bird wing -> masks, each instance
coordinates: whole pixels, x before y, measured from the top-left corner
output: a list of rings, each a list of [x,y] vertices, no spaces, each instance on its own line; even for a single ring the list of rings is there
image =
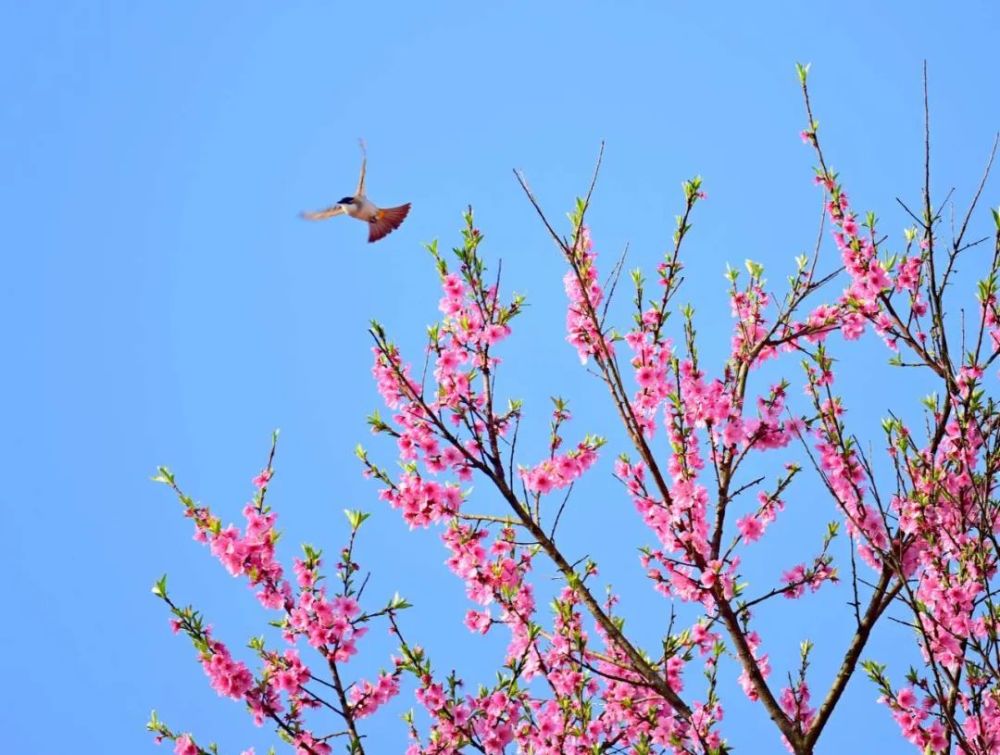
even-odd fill
[[[365,196],[366,159],[366,146],[364,140],[359,140],[362,156],[362,161],[358,185],[355,194],[356,197],[361,197]]]
[[[370,223],[369,230],[369,243],[379,240],[399,227],[408,214],[411,205],[408,203],[403,205],[391,208],[380,209],[375,217]]]
[[[346,210],[342,205],[336,204],[324,209],[316,211],[308,211],[300,213],[300,217],[307,220],[315,221],[319,221],[340,215],[345,214]]]

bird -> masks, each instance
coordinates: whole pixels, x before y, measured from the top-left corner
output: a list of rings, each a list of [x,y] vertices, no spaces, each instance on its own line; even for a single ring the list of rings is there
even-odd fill
[[[372,243],[381,239],[398,228],[407,216],[411,207],[410,203],[388,208],[380,208],[368,199],[365,193],[366,161],[366,149],[363,139],[360,143],[362,154],[362,161],[358,184],[354,195],[344,197],[334,204],[322,210],[301,212],[301,218],[312,221],[319,221],[345,214],[351,217],[369,223],[368,243]]]

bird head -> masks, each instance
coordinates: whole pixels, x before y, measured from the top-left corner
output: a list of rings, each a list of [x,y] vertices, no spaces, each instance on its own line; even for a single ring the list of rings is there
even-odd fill
[[[352,205],[356,203],[356,198],[348,196],[343,198],[338,201],[338,204],[343,205]]]

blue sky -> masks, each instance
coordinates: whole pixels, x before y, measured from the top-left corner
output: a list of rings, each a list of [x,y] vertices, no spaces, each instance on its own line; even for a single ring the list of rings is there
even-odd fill
[[[190,493],[235,520],[276,426],[283,430],[273,495],[288,548],[304,540],[333,551],[344,536],[342,508],[371,510],[359,556],[373,570],[372,599],[398,590],[416,604],[406,628],[430,650],[439,669],[458,668],[473,683],[487,679],[502,645],[472,638],[458,622],[467,607],[460,584],[447,573],[436,532],[410,534],[361,476],[351,450],[360,439],[385,463],[392,449],[367,437],[364,416],[376,405],[366,324],[376,316],[413,355],[436,312],[435,274],[420,243],[456,241],[461,210],[474,204],[492,265],[502,256],[505,284],[530,298],[508,350],[502,389],[527,401],[526,464],[542,454],[550,394],[564,394],[576,411],[566,439],[600,431],[613,439],[567,526],[571,547],[594,554],[623,596],[626,612],[650,641],[667,608],[641,581],[634,548],[647,540],[627,500],[610,479],[610,461],[623,445],[605,396],[563,340],[562,265],[510,173],[519,167],[557,220],[585,187],[600,140],[607,140],[605,166],[590,218],[605,265],[628,241],[631,265],[653,269],[669,238],[682,180],[700,172],[709,196],[696,215],[682,300],[697,302],[703,355],[717,369],[730,335],[721,271],[750,257],[766,263],[775,284],[813,242],[819,206],[810,153],[797,138],[804,121],[793,63],[811,61],[813,92],[827,152],[859,207],[875,209],[898,240],[907,221],[893,197],[916,197],[921,178],[920,61],[930,61],[935,187],[968,201],[1000,120],[994,39],[1000,12],[985,1],[945,10],[941,4],[806,3],[709,9],[694,3],[381,3],[99,3],[68,0],[60,4],[4,2],[0,27],[4,257],[0,301],[7,340],[2,433],[5,597],[1,629],[8,679],[1,693],[7,752],[153,753],[142,724],[153,706],[172,726],[218,742],[226,754],[273,741],[236,706],[211,692],[187,642],[170,635],[163,609],[148,589],[165,570],[176,598],[205,610],[225,640],[238,647],[263,624],[256,603],[194,542],[175,502],[148,479],[158,463],[171,466]],[[871,341],[853,354],[842,384],[860,435],[873,438],[887,406],[906,412],[924,388],[880,368],[884,353]],[[369,144],[369,194],[382,204],[414,203],[404,227],[374,247],[352,220],[307,225],[295,216],[354,190],[359,135]],[[818,752],[906,752],[871,685],[853,683]],[[809,540],[832,514],[814,483],[789,496],[789,519],[761,544],[747,572],[764,579],[812,552]],[[824,686],[843,636],[824,648],[818,627],[844,620],[846,592],[830,592],[802,611],[761,615],[772,658],[789,660],[805,635],[819,641],[816,684]],[[735,696],[724,729],[739,752],[782,752],[765,714]],[[905,630],[885,625],[867,654],[901,666],[909,661]],[[378,752],[401,751],[405,730],[391,713],[371,738]],[[368,674],[388,656],[387,640],[373,636],[357,669]],[[993,181],[984,199],[995,206],[1000,187]]]

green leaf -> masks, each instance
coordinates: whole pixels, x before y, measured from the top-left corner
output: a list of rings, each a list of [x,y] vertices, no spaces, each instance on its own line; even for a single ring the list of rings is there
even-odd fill
[[[155,582],[151,590],[152,593],[158,597],[165,598],[167,597],[167,576],[165,573],[160,579]]]
[[[173,485],[175,481],[174,476],[167,467],[163,466],[157,467],[157,475],[156,475],[150,479],[155,482],[171,485]]]
[[[393,610],[404,610],[413,606],[397,592],[394,595],[389,604],[389,608]]]
[[[363,512],[359,510],[351,510],[345,509],[344,512],[352,530],[356,530],[360,528],[361,524],[370,517],[370,513]]]

